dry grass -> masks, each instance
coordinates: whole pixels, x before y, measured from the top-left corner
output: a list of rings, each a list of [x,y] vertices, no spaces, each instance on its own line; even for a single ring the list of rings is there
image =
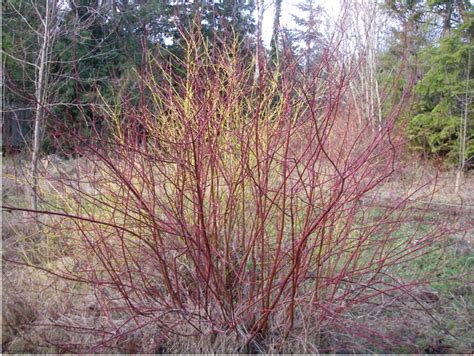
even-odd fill
[[[295,326],[292,332],[284,336],[279,328],[278,315],[266,334],[258,337],[250,344],[244,345],[243,340],[247,330],[242,326],[242,338],[237,334],[197,333],[188,326],[179,330],[183,335],[169,338],[152,323],[136,332],[131,331],[115,337],[104,332],[111,321],[117,325],[124,322],[123,315],[106,316],[94,289],[75,282],[67,282],[41,270],[8,263],[3,264],[3,351],[10,353],[63,352],[67,351],[100,352],[190,353],[267,352],[277,353],[292,352],[308,353],[339,352],[408,352],[423,353],[470,352],[474,349],[472,328],[474,303],[472,278],[473,264],[472,235],[467,234],[455,237],[446,248],[448,258],[437,264],[431,259],[432,265],[424,270],[413,264],[413,273],[433,273],[440,270],[450,273],[457,283],[435,283],[417,287],[407,294],[384,295],[370,304],[346,311],[340,316],[339,324],[326,325],[317,320],[317,315],[309,315],[303,310],[297,310]],[[57,243],[54,239],[44,239],[45,230],[38,229],[31,217],[17,213],[3,212],[3,255],[8,259],[20,256],[24,259],[33,259],[39,264],[55,269],[74,268],[74,262],[67,257],[52,260],[48,256],[58,256],[60,249],[51,254],[51,247]],[[7,163],[4,167],[4,201],[22,201],[21,177],[15,176],[20,170]],[[471,190],[465,184],[458,199],[464,204],[472,204]],[[437,193],[440,202],[453,202],[453,197],[449,196],[449,187],[445,186]],[[461,215],[460,224],[468,224],[469,219],[462,209],[448,209],[453,214]],[[390,189],[386,188],[387,195],[396,192],[396,182],[392,181]],[[441,212],[434,210],[433,215],[437,218],[446,217],[446,209]],[[136,319],[136,324],[147,323],[147,317]],[[100,344],[97,348],[90,350],[83,345]],[[473,177],[468,176],[464,183],[471,186]],[[70,326],[76,325],[83,330],[79,333]],[[354,330],[361,330],[360,337],[354,337]],[[463,261],[453,267],[451,261]],[[70,349],[62,349],[59,345],[69,345]],[[446,175],[445,181],[450,181],[450,176]]]

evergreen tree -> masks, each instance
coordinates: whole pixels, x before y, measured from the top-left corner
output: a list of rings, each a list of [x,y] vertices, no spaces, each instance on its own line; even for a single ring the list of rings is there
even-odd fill
[[[474,48],[472,41],[473,18],[471,13],[468,21],[452,31],[450,35],[444,35],[438,43],[426,49],[422,55],[422,62],[426,73],[417,86],[417,91],[420,96],[420,100],[418,104],[418,113],[409,124],[408,133],[415,149],[422,151],[425,156],[438,156],[445,157],[452,162],[456,162],[459,155],[461,136],[466,136],[467,146],[463,154],[463,160],[471,159],[474,154],[474,125],[472,111],[472,93],[474,89],[473,73],[474,69],[472,58]],[[465,133],[460,122],[465,114],[468,119]]]
[[[305,70],[309,70],[313,64],[318,62],[326,44],[325,40],[320,28],[321,24],[321,14],[324,9],[320,6],[315,4],[315,0],[306,0],[298,4],[298,7],[305,16],[293,16],[293,19],[298,27],[295,32],[295,40],[300,42],[300,49],[299,51],[304,61],[303,65]]]

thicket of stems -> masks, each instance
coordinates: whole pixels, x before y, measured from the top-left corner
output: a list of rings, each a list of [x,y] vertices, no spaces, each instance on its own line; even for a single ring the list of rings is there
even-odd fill
[[[221,38],[210,44],[200,36],[186,33],[185,58],[172,60],[182,69],[179,74],[157,55],[147,55],[140,76],[141,90],[136,101],[124,94],[119,105],[97,113],[97,120],[105,118],[104,129],[86,137],[79,132],[63,131],[80,155],[75,176],[58,173],[44,176],[55,190],[43,193],[42,211],[55,218],[53,228],[61,234],[60,253],[72,259],[62,267],[53,269],[36,266],[66,280],[79,282],[92,290],[107,321],[104,333],[97,333],[94,344],[82,345],[92,351],[102,350],[119,337],[153,324],[160,332],[156,340],[189,333],[236,334],[246,345],[274,329],[288,335],[304,318],[316,323],[338,323],[340,316],[354,307],[395,291],[406,291],[421,281],[401,280],[392,274],[401,263],[417,257],[446,231],[438,224],[428,231],[413,226],[414,214],[423,215],[427,211],[414,207],[409,195],[401,196],[388,207],[381,207],[376,198],[377,188],[395,174],[401,141],[396,132],[396,123],[402,109],[407,105],[410,88],[405,88],[378,129],[374,131],[370,120],[362,120],[357,116],[350,85],[362,62],[345,62],[339,52],[340,39],[334,37],[313,70],[300,69],[298,59],[283,51],[277,64],[259,65],[259,77],[254,76],[255,64],[244,56],[244,47],[236,40]],[[407,224],[414,227],[404,235],[398,232]]]

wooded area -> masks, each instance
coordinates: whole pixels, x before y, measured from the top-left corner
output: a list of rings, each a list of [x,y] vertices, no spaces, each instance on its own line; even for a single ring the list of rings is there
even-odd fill
[[[212,42],[214,34],[232,30],[247,49],[249,57],[269,50],[268,60],[272,61],[284,51],[291,51],[303,73],[316,65],[330,39],[331,29],[322,25],[327,16],[322,7],[309,0],[300,4],[300,17],[294,19],[297,26],[286,28],[280,25],[281,1],[275,1],[275,13],[264,16],[275,16],[270,49],[261,48],[261,25],[256,18],[258,1],[177,2],[147,1],[43,1],[7,0],[3,6],[3,67],[6,86],[4,108],[6,113],[21,110],[32,110],[31,129],[26,133],[25,144],[34,152],[41,148],[45,154],[56,152],[67,154],[73,149],[54,137],[54,129],[48,128],[48,113],[58,115],[72,127],[82,126],[86,131],[93,121],[94,107],[119,101],[118,97],[127,97],[138,90],[137,79],[150,52],[167,60],[182,56],[183,41],[182,32],[188,30],[199,31]],[[382,125],[388,101],[381,102],[390,87],[405,50],[409,58],[400,81],[416,80],[416,92],[407,129],[411,147],[425,158],[439,158],[464,170],[466,166],[471,167],[474,153],[472,113],[472,38],[473,30],[471,4],[465,0],[395,1],[381,2],[354,2],[346,9],[344,23],[347,28],[347,50],[354,46],[353,56],[364,57],[364,63],[358,75],[358,83],[351,83],[351,92],[358,105],[357,110]],[[4,140],[8,146],[10,133],[4,131]],[[179,65],[173,63],[174,69],[179,74]]]
[[[474,168],[473,62],[474,11],[470,0],[341,0],[338,15],[316,0],[287,1],[279,0],[160,1],[156,0],[4,0],[2,41],[3,97],[3,223],[5,292],[3,346],[8,352],[148,352],[331,352],[471,352],[473,348],[469,317],[474,304],[472,278],[473,267],[472,172]]]

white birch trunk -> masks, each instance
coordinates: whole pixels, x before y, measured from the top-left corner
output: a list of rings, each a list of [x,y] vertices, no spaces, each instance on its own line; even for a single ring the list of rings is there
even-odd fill
[[[54,31],[53,24],[56,13],[57,0],[46,0],[44,18],[41,19],[43,27],[42,36],[40,40],[40,48],[38,56],[35,83],[35,98],[36,102],[34,122],[33,142],[31,166],[31,184],[32,210],[38,210],[38,168],[41,147],[43,136],[45,112],[44,109],[47,103],[47,91],[49,72],[50,51],[54,38]]]
[[[257,29],[256,50],[255,73],[255,81],[258,81],[260,76],[261,55],[262,37],[262,26],[264,10],[264,0],[257,0]]]
[[[463,116],[462,116],[460,121],[459,150],[459,161],[455,184],[455,195],[459,194],[459,189],[462,182],[465,165],[466,148],[467,134],[467,126],[469,106],[471,98],[470,99],[469,85],[470,77],[471,55],[470,49],[468,53],[467,74],[465,84],[465,92]]]

